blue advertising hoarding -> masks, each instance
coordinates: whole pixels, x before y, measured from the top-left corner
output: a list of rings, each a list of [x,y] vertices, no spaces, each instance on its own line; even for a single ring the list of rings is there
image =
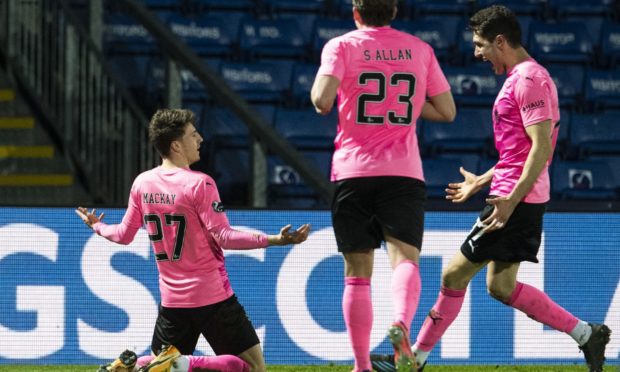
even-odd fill
[[[142,229],[130,246],[117,245],[93,234],[69,208],[0,208],[0,341],[0,364],[97,364],[114,358],[125,348],[148,354],[159,298],[155,261],[146,234]],[[328,211],[261,211],[235,210],[227,212],[232,225],[238,229],[276,234],[282,225],[310,223],[313,229],[307,241],[301,245],[242,251],[227,251],[226,260],[234,290],[249,314],[262,342],[268,364],[303,364],[352,363],[352,356],[341,312],[343,265],[337,249]],[[548,213],[545,218],[545,231],[538,264],[523,263],[518,279],[542,289],[557,302],[583,320],[604,323],[620,333],[620,214]],[[487,296],[483,271],[472,281],[460,315],[432,353],[429,362],[433,364],[561,364],[582,363],[583,356],[569,336],[547,328]],[[442,269],[463,241],[476,217],[473,212],[427,212],[421,262],[422,294],[411,332],[415,335],[438,294]],[[385,333],[392,320],[390,281],[391,272],[385,249],[377,250],[372,289],[374,316],[371,346],[374,353],[388,353],[391,349]],[[620,337],[612,337],[606,354],[609,364],[620,364]],[[104,208],[107,223],[119,223],[124,210]],[[214,353],[202,339],[197,352],[208,355]]]

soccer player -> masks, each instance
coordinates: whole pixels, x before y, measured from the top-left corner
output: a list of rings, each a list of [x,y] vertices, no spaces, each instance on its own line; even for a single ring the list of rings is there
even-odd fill
[[[552,300],[543,291],[516,280],[521,261],[538,262],[537,257],[542,231],[543,217],[550,192],[550,184],[548,171],[559,129],[559,114],[557,90],[547,70],[535,61],[521,45],[521,30],[514,13],[504,6],[492,6],[481,10],[471,17],[469,26],[473,32],[474,55],[490,63],[495,74],[506,74],[507,78],[494,103],[492,115],[496,148],[500,158],[493,168],[478,176],[461,168],[462,182],[448,184],[446,199],[460,204],[490,183],[490,191],[485,206],[465,241],[442,274],[442,286],[437,300],[420,330],[413,351],[421,371],[430,352],[460,311],[469,282],[483,267],[487,267],[487,287],[490,295],[502,303],[524,312],[527,316],[550,327],[568,334],[576,341],[583,352],[590,371],[603,371],[605,348],[610,336],[610,328],[601,324],[589,324],[577,318]]]
[[[215,363],[222,354],[237,356],[247,363],[252,371],[265,371],[265,364],[259,340],[249,319],[234,293],[226,271],[223,249],[248,249],[278,245],[298,244],[306,240],[310,229],[307,223],[292,231],[290,225],[282,227],[278,235],[255,234],[231,229],[214,180],[206,174],[190,170],[189,165],[199,160],[199,147],[203,140],[194,125],[196,116],[189,110],[165,109],[154,113],[149,126],[149,138],[163,159],[161,165],[137,176],[132,186],[127,210],[120,224],[108,225],[102,222],[103,214],[97,216],[95,211],[80,207],[75,211],[93,231],[111,241],[122,244],[130,243],[140,227],[145,226],[152,244],[159,273],[161,301],[150,350],[156,355],[165,345],[173,345],[184,355],[190,355],[194,352],[200,333],[205,337],[217,355],[210,362]]]
[[[389,26],[397,11],[397,0],[353,0],[353,16],[357,29],[328,41],[322,51],[321,64],[311,91],[311,99],[318,113],[325,115],[331,111],[337,96],[339,120],[330,179],[337,184],[332,204],[332,220],[339,251],[343,254],[345,269],[345,287],[342,300],[343,313],[355,361],[354,371],[370,371],[370,337],[373,319],[370,285],[373,270],[374,252],[385,241],[393,270],[392,287],[394,307],[394,323],[387,332],[395,349],[397,364],[407,371],[412,368],[414,361],[410,349],[409,328],[417,307],[420,292],[419,257],[422,242],[426,193],[416,130],[417,117],[439,121],[453,121],[456,111],[449,85],[439,65],[431,46],[412,35],[395,30]]]

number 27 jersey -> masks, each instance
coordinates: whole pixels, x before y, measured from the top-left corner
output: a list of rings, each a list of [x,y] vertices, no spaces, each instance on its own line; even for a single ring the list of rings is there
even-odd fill
[[[375,176],[402,176],[424,180],[416,133],[416,122],[427,98],[449,91],[450,87],[438,63],[432,47],[415,36],[385,26],[362,28],[332,39],[323,48],[318,76],[327,74],[340,80],[338,91],[338,111],[339,121],[332,164],[331,181],[351,178]]]

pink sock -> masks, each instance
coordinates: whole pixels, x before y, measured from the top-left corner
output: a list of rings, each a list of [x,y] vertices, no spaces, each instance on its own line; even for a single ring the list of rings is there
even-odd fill
[[[370,289],[370,278],[348,277],[345,280],[345,286],[342,301],[343,312],[344,318],[355,359],[355,366],[354,371],[372,370],[370,359],[370,337],[373,319],[373,313]]]
[[[418,306],[421,284],[418,266],[416,263],[410,260],[404,260],[395,267],[392,276],[392,288],[394,307],[394,322],[400,321],[409,329]]]
[[[459,313],[466,293],[466,289],[459,290],[451,289],[442,286],[437,300],[426,319],[418,335],[415,348],[429,353],[455,319]]]
[[[145,355],[147,356],[142,356],[138,358],[136,364],[138,367],[142,367],[148,365],[155,357],[151,355]]]
[[[233,355],[220,355],[218,356],[189,356],[190,366],[189,370],[191,371],[195,368],[200,368],[212,370],[217,370],[223,372],[249,372],[250,368],[248,364],[240,358]]]
[[[523,283],[517,282],[516,287],[506,304],[521,311],[531,318],[555,329],[569,334],[575,327],[579,320],[574,316],[552,300],[543,292],[534,287]]]

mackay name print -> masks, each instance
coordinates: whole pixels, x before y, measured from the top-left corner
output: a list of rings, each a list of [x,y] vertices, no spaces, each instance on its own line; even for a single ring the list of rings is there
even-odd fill
[[[174,205],[175,197],[176,199],[176,194],[158,193],[142,193],[142,200],[143,204],[159,204]]]

